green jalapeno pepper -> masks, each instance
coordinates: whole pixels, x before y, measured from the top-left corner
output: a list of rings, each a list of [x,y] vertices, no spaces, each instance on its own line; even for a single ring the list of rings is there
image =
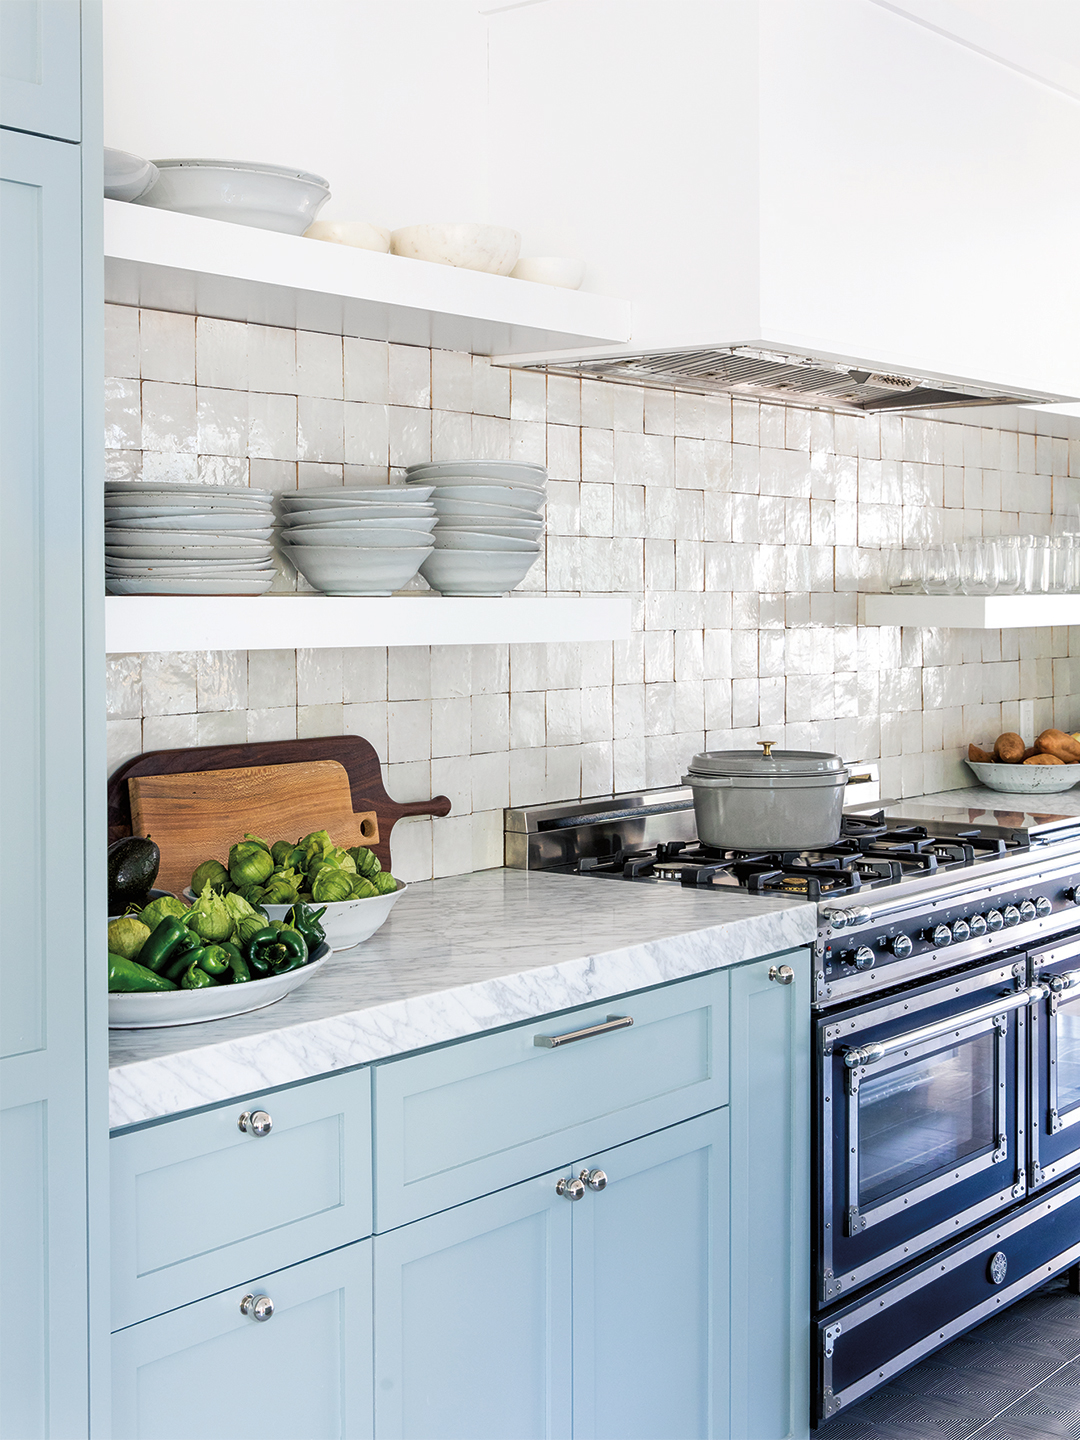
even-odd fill
[[[178,981],[190,964],[196,953],[203,948],[201,940],[191,931],[186,930],[185,936],[170,954],[168,958],[163,972],[168,979]]]
[[[111,993],[124,992],[143,992],[172,990],[176,988],[175,984],[136,961],[109,952],[108,988]]]
[[[179,952],[178,947],[190,934],[185,924],[177,916],[166,916],[160,920],[142,946],[139,955],[139,964],[156,973],[166,973],[168,960]]]
[[[218,984],[216,978],[201,968],[198,959],[193,959],[180,980],[180,989],[196,989],[214,986]]]
[[[286,916],[286,923],[302,935],[308,947],[309,954],[315,951],[325,939],[325,931],[320,921],[326,910],[325,905],[317,911],[302,903],[296,902]]]
[[[218,944],[205,947],[195,953],[195,962],[207,973],[215,978],[226,975],[230,969],[229,956],[225,951],[223,945]]]
[[[295,929],[270,926],[254,935],[248,944],[247,957],[252,970],[260,974],[282,974],[303,966],[308,961],[308,947],[303,935]]]
[[[247,964],[239,947],[234,942],[224,942],[219,948],[227,954],[230,974],[223,977],[223,983],[242,983],[251,980],[251,975]]]

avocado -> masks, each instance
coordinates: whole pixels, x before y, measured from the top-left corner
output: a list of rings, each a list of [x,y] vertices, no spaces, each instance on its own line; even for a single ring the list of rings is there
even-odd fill
[[[108,889],[108,914],[121,915],[132,903],[142,908],[149,902],[149,893],[157,877],[160,864],[160,849],[149,837],[129,836],[113,842],[109,847],[107,857]]]

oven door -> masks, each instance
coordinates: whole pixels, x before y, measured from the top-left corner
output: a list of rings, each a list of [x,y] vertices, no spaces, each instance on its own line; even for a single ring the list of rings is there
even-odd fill
[[[1080,1168],[1080,940],[1071,936],[1068,941],[1031,954],[1033,982],[1045,985],[1047,993],[1037,1010],[1032,1028],[1030,1089],[1031,1101],[1031,1168],[1029,1180],[1033,1187],[1042,1186]]]
[[[905,994],[821,1018],[818,1025],[820,1073],[818,1112],[820,1179],[816,1230],[818,1303],[826,1306],[1016,1201],[1026,1190],[1024,1129],[1028,1010],[1043,989],[1024,989],[1025,964],[1012,955],[1008,962],[937,980]]]

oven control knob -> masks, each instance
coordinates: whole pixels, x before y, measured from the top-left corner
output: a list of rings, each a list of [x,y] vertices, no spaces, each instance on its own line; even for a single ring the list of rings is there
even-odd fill
[[[993,932],[1001,930],[1004,924],[1004,918],[1001,912],[995,909],[987,912],[985,919],[988,931]]]
[[[1044,896],[1038,896],[1035,900],[1035,907],[1037,916],[1043,918],[1051,916],[1053,908],[1052,903],[1048,897]]]
[[[971,936],[976,937],[984,936],[987,932],[988,926],[986,918],[980,914],[973,915],[969,922],[969,931]]]
[[[873,950],[868,946],[861,946],[855,951],[854,958],[854,964],[856,969],[862,971],[871,969],[875,965],[876,957]]]
[[[1025,899],[1019,907],[1019,913],[1022,921],[1027,922],[1036,918],[1037,912],[1036,906],[1034,901],[1030,899]]]
[[[970,928],[968,922],[962,919],[955,922],[952,927],[952,938],[958,943],[965,941],[970,937]]]
[[[845,909],[833,907],[828,907],[823,912],[823,917],[828,925],[835,929],[840,929],[846,927],[849,919],[849,912]]]
[[[943,947],[949,945],[953,938],[949,927],[943,924],[939,924],[927,932],[927,937],[936,947]]]
[[[889,948],[892,954],[898,958],[905,958],[911,954],[913,950],[913,942],[908,936],[903,934],[895,937],[889,942]]]
[[[1021,911],[1014,905],[1009,905],[1005,907],[1003,914],[1004,923],[1006,927],[1014,926],[1021,921]]]

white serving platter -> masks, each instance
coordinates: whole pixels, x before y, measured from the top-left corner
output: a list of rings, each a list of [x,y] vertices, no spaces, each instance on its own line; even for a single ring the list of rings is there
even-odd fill
[[[306,965],[283,975],[205,989],[109,994],[109,1029],[159,1028],[200,1023],[247,1013],[275,1003],[306,982],[331,958],[331,949],[324,941],[314,953],[315,957]]]

